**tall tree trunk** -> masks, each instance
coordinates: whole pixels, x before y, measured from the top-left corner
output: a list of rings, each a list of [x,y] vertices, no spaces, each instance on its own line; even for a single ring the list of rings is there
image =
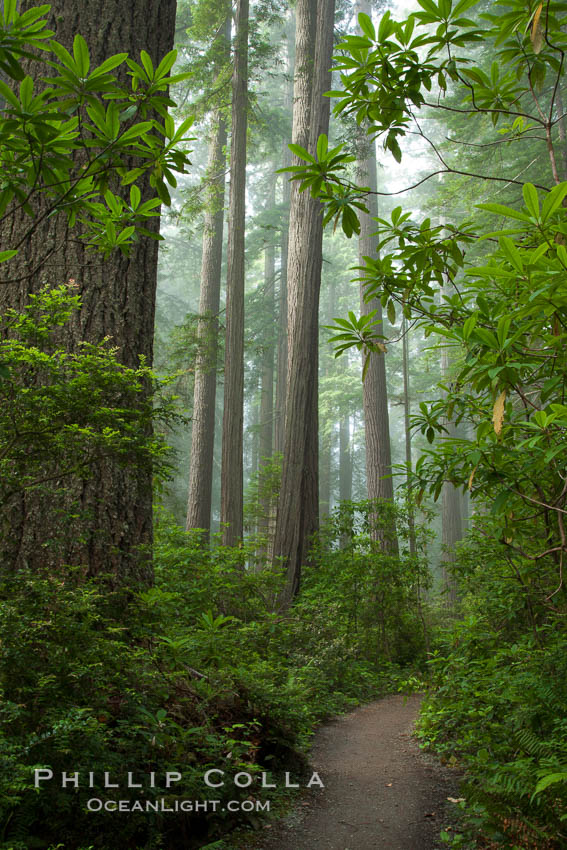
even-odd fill
[[[415,555],[417,551],[415,528],[415,514],[413,501],[412,478],[411,480],[413,466],[412,459],[412,453],[410,419],[411,408],[409,370],[409,334],[406,317],[402,321],[402,357],[404,420],[405,448],[405,456],[407,475],[408,522],[410,555]]]
[[[446,603],[449,608],[454,608],[457,601],[457,585],[456,580],[449,567],[456,562],[455,546],[463,537],[462,497],[460,490],[449,481],[445,481],[442,488],[442,553],[441,558],[443,589],[446,595]],[[443,346],[441,358],[441,370],[444,381],[447,381],[449,372],[449,357],[447,348]],[[447,430],[447,437],[456,437],[456,426],[448,419],[443,422]]]
[[[332,431],[328,433],[323,432],[321,436],[320,465],[320,518],[322,520],[330,514],[332,501],[331,496],[332,460]]]
[[[280,275],[278,317],[278,340],[276,386],[276,399],[274,417],[274,450],[279,453],[283,453],[284,445],[285,407],[285,399],[287,376],[288,343],[287,326],[287,278],[289,223],[289,214],[291,186],[289,179],[284,174],[282,188],[282,214]],[[286,27],[287,45],[286,70],[290,78],[285,84],[284,93],[284,109],[287,113],[291,113],[293,106],[293,82],[292,75],[294,59],[292,33],[289,26]],[[284,146],[283,159],[284,167],[291,164],[291,154],[286,142]]]
[[[341,503],[350,501],[352,497],[352,459],[350,447],[350,418],[347,414],[346,416],[341,417],[339,424],[339,499]],[[343,514],[341,526],[342,530],[340,541],[341,548],[348,546],[352,539],[353,530],[352,523],[352,513],[347,509]]]
[[[394,495],[392,473],[385,354],[372,354],[363,384],[363,401],[366,456],[367,497],[372,500],[387,500],[393,503]],[[365,266],[364,256],[377,257],[376,237],[378,206],[376,194],[370,194],[366,200],[369,212],[360,214],[361,230],[359,237],[359,266]],[[369,187],[372,193],[377,193],[377,171],[375,143],[361,130],[358,137],[359,151],[357,163],[360,183]],[[398,552],[396,533],[383,531],[378,515],[371,532],[373,538],[389,551]],[[362,315],[375,311],[375,320],[382,321],[382,307],[379,297],[366,302],[364,298],[364,286],[360,283],[360,307]],[[357,0],[355,12],[371,15],[369,0]]]
[[[341,418],[339,426],[339,501],[350,501],[352,498],[352,461],[350,441],[350,417],[347,415]]]
[[[284,459],[273,554],[285,564],[287,572],[286,586],[280,601],[283,607],[288,606],[298,591],[302,565],[307,555],[309,539],[318,526],[318,313],[322,258],[322,206],[307,193],[299,193],[295,183],[291,189],[290,228],[288,267],[288,367],[286,400]],[[334,17],[334,0],[298,0],[296,11],[296,53],[293,122],[293,142],[314,151],[319,134],[328,131],[329,99],[322,96],[330,86],[330,73]]]
[[[363,384],[363,401],[366,456],[367,497],[372,500],[385,500],[393,502],[394,497],[391,456],[385,354],[371,354],[369,364]],[[376,195],[370,195],[367,201],[369,214],[361,213],[361,230],[359,238],[359,265],[365,265],[364,257],[376,257],[376,236],[371,235],[376,232],[376,224],[373,220],[378,214]],[[360,181],[376,192],[377,184],[377,174],[374,142],[364,158],[359,159]],[[382,320],[382,311],[380,299],[374,298],[367,302],[364,298],[364,288],[361,282],[360,291],[360,303],[361,313],[366,314],[376,310],[375,319]],[[372,537],[391,551],[397,551],[397,542],[395,534],[385,534],[380,528],[379,521],[372,530]]]
[[[186,525],[187,529],[205,529],[204,542],[208,541],[210,531],[212,492],[218,341],[218,318],[220,299],[224,212],[227,129],[224,111],[219,108],[213,115],[207,174],[208,183],[203,231],[201,286],[197,335],[199,344],[195,368],[195,378],[189,486]],[[223,30],[218,37],[223,64],[230,60],[230,38],[231,16],[228,15]]]
[[[256,387],[250,397],[248,412],[248,416],[249,424],[247,430],[247,442],[249,446],[249,459],[248,480],[253,480],[257,477],[259,470],[260,421],[260,412],[261,400]],[[253,535],[257,532],[257,523],[258,517],[256,511],[247,527],[247,531]]]
[[[112,573],[116,582],[152,581],[152,570],[149,546],[152,541],[152,492],[151,471],[128,470],[106,460],[95,464],[90,479],[71,482],[64,489],[55,481],[52,498],[42,498],[35,494],[23,494],[11,517],[11,535],[0,543],[0,560],[16,569],[25,564],[33,569],[58,564],[83,565],[87,574]],[[23,309],[30,295],[47,284],[56,286],[73,278],[83,303],[61,339],[69,351],[77,351],[82,341],[98,342],[109,336],[125,366],[138,367],[140,355],[152,363],[158,244],[152,239],[142,239],[133,246],[128,258],[117,252],[107,259],[84,248],[77,231],[70,232],[63,217],[50,217],[39,223],[31,238],[22,247],[16,260],[19,282],[0,287],[0,311],[8,308]],[[52,0],[48,21],[58,40],[71,51],[75,34],[82,33],[88,45],[92,62],[98,64],[114,53],[126,51],[137,60],[141,49],[147,50],[155,66],[173,45],[176,0],[134,0],[126,5],[120,0],[94,0],[84,5],[65,0]],[[9,217],[0,235],[4,244],[17,242],[29,227],[30,219],[18,210]],[[152,195],[148,177],[140,183],[143,199]],[[20,12],[38,5],[30,0],[21,0]],[[45,76],[45,66],[35,67],[29,72],[39,77]],[[157,232],[160,223],[156,217],[145,226]],[[73,505],[74,522],[61,522]],[[145,556],[136,551],[139,545],[145,543]]]
[[[333,502],[332,495],[333,455],[334,432],[335,422],[332,414],[327,414],[326,421],[320,429],[320,458],[319,463],[320,485],[319,489],[320,493],[320,519],[322,520],[330,515]],[[332,275],[326,288],[323,318],[326,325],[331,325],[334,317],[337,313],[337,302],[336,281]],[[323,349],[324,358],[322,369],[322,374],[325,387],[332,380],[332,376],[336,368],[336,361],[329,350]]]
[[[259,469],[259,533],[267,538],[269,525],[270,512],[273,499],[264,470],[273,455],[274,407],[274,340],[276,328],[275,323],[275,246],[269,230],[264,255],[264,288],[263,309],[265,332],[262,349],[261,400],[260,408]],[[266,209],[271,210],[275,205],[275,174],[269,174]]]
[[[232,84],[232,113],[230,191],[227,268],[226,334],[224,402],[221,483],[221,523],[225,524],[222,533],[223,545],[235,546],[243,534],[243,438],[244,366],[245,212],[247,112],[248,104],[248,28],[249,0],[237,0],[236,27]]]

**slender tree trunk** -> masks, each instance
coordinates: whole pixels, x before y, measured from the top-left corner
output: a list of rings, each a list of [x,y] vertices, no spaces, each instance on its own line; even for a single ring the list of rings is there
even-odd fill
[[[393,503],[394,495],[392,473],[385,354],[371,355],[363,386],[363,401],[366,455],[367,497],[372,500],[387,500]],[[360,214],[361,230],[359,237],[359,265],[365,266],[364,257],[376,258],[377,252],[376,219],[378,215],[377,194],[369,194],[366,202],[369,212]],[[377,192],[377,171],[375,143],[361,130],[358,137],[359,147],[358,166],[360,183],[368,186],[373,193]],[[382,529],[378,514],[370,535],[386,550],[397,552],[398,547],[395,531],[387,533]],[[382,321],[382,307],[379,297],[366,302],[364,298],[364,288],[361,281],[360,290],[360,305],[362,315],[375,311],[375,320]],[[369,0],[357,0],[355,12],[371,15]]]
[[[199,321],[197,333],[199,344],[195,368],[195,378],[189,487],[186,526],[187,530],[196,528],[205,529],[204,543],[208,540],[210,531],[213,470],[218,340],[218,318],[220,298],[223,239],[227,129],[223,110],[218,109],[213,117],[207,174],[208,185],[204,220]],[[222,43],[224,63],[230,60],[230,34],[231,18],[229,14],[219,39]]]
[[[404,411],[405,456],[407,475],[408,521],[410,555],[415,555],[417,551],[415,528],[415,515],[413,501],[412,481],[411,479],[413,466],[412,459],[412,453],[410,419],[411,408],[409,370],[409,333],[405,316],[402,321],[402,365],[403,377]]]
[[[331,510],[331,488],[332,466],[332,432],[328,433],[324,432],[321,437],[320,470],[320,516],[322,520],[329,515]]]
[[[282,208],[281,252],[278,321],[278,342],[276,388],[276,398],[274,418],[274,450],[280,454],[284,451],[285,399],[287,376],[288,335],[287,330],[287,278],[289,223],[290,191],[291,185],[287,175],[284,175],[282,187]],[[287,54],[286,69],[290,79],[286,82],[284,90],[284,111],[291,113],[293,101],[293,81],[291,77],[293,68],[293,45],[292,34],[288,26],[287,31]],[[283,160],[284,167],[291,164],[291,155],[287,143],[284,145]]]
[[[249,425],[247,429],[248,442],[250,447],[250,462],[248,479],[253,480],[257,475],[259,471],[260,422],[260,415],[261,397],[255,388],[248,409]],[[247,527],[247,531],[252,535],[256,534],[257,528],[257,516],[254,512],[254,516]]]
[[[350,418],[347,414],[346,416],[341,417],[339,424],[339,499],[341,503],[346,502],[350,502],[352,497],[352,460],[350,448]],[[342,532],[340,542],[341,548],[348,546],[351,541],[353,532],[351,511],[347,509],[343,515],[342,528]]]
[[[366,456],[367,497],[372,500],[385,500],[393,502],[394,496],[392,473],[385,354],[372,354],[363,384],[363,401]],[[359,238],[359,265],[365,265],[364,256],[375,257],[377,237],[372,235],[376,230],[376,224],[374,220],[378,215],[376,195],[370,195],[367,200],[369,214],[361,213],[361,230]],[[377,174],[374,142],[369,147],[365,136],[366,151],[358,160],[361,182],[373,191],[377,190]],[[397,540],[395,532],[384,533],[379,518],[373,526],[372,537],[390,551],[397,551]],[[382,320],[382,311],[380,299],[374,298],[367,302],[364,298],[364,288],[361,282],[360,291],[360,305],[362,315],[376,310],[375,319]]]
[[[300,194],[295,183],[291,195],[288,271],[288,368],[286,402],[284,457],[274,548],[274,553],[285,565],[287,572],[286,586],[280,601],[285,608],[298,592],[302,565],[307,556],[310,537],[318,528],[318,312],[322,257],[322,205],[306,192]],[[293,122],[293,141],[314,151],[319,133],[328,132],[329,100],[322,95],[330,86],[330,73],[334,17],[334,0],[298,0],[296,11],[296,59]]]
[[[263,310],[265,326],[265,335],[262,348],[261,403],[260,409],[259,466],[259,475],[258,480],[260,492],[259,505],[260,511],[258,532],[267,539],[273,495],[270,491],[264,468],[270,462],[273,452],[274,410],[274,356],[275,350],[274,341],[276,329],[275,322],[275,247],[270,233],[268,233],[264,256],[264,289]],[[273,209],[275,205],[275,175],[271,174],[268,183],[266,209]]]
[[[442,552],[441,559],[443,586],[446,597],[446,601],[449,608],[454,608],[457,601],[457,585],[456,580],[450,569],[450,565],[454,564],[456,560],[455,546],[463,538],[462,496],[460,492],[450,481],[445,481],[442,490]],[[446,381],[449,373],[449,355],[445,346],[442,350],[441,363],[441,370],[444,381]],[[449,438],[456,436],[455,424],[447,420],[443,423],[447,429]]]
[[[223,545],[235,546],[243,534],[243,443],[244,363],[245,213],[247,111],[248,103],[248,24],[249,0],[237,0],[233,79],[229,222],[227,268],[226,335],[221,488],[221,521],[224,525],[222,535]]]
[[[86,575],[111,574],[116,582],[152,582],[152,570],[149,546],[152,541],[152,491],[151,470],[139,471],[105,461],[96,463],[88,480],[78,478],[68,483],[54,482],[53,493],[43,499],[36,493],[23,494],[10,519],[12,533],[0,542],[0,560],[15,569],[25,565],[37,569],[63,564],[84,565]],[[158,244],[152,239],[142,239],[133,246],[128,258],[117,251],[109,258],[85,249],[78,230],[70,231],[63,217],[50,217],[41,222],[14,262],[21,282],[0,286],[0,310],[25,308],[29,295],[46,285],[55,286],[74,279],[83,304],[60,339],[69,351],[77,351],[82,341],[97,343],[109,336],[123,364],[137,368],[140,356],[152,363]],[[58,41],[71,50],[75,34],[81,33],[86,40],[93,65],[118,52],[127,52],[137,60],[141,49],[147,50],[155,66],[173,45],[176,0],[134,0],[126,5],[120,0],[94,0],[84,5],[65,0],[52,0],[48,19]],[[30,219],[20,211],[13,212],[1,230],[2,243],[14,244],[28,230]],[[30,74],[43,78],[47,69],[32,62]],[[140,183],[143,199],[152,195],[148,177]],[[21,12],[38,5],[30,0],[22,0],[19,7]],[[156,217],[145,226],[157,232],[160,224]],[[145,556],[136,551],[139,544],[145,544]],[[64,520],[71,511],[74,521]]]
[[[340,443],[339,450],[339,501],[350,501],[352,498],[352,461],[350,441],[350,417],[347,415],[341,418],[339,426],[339,439]]]

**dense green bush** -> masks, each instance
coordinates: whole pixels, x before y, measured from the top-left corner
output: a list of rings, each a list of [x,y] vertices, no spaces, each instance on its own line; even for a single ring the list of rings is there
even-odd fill
[[[425,743],[447,758],[462,765],[466,772],[463,806],[470,826],[481,829],[483,835],[499,848],[530,847],[539,849],[565,847],[567,810],[567,639],[564,627],[564,593],[547,600],[541,586],[547,567],[539,562],[537,579],[532,562],[479,534],[461,548],[458,570],[463,591],[462,618],[443,631],[431,662],[433,689],[423,708],[420,733]],[[554,564],[547,566],[552,576]]]
[[[263,770],[276,777],[287,769],[296,782],[306,771],[304,751],[317,720],[396,687],[402,675],[398,663],[423,650],[415,599],[416,577],[409,560],[393,582],[394,562],[380,557],[362,532],[343,549],[337,546],[342,527],[338,519],[319,543],[296,606],[283,616],[276,607],[283,576],[269,569],[243,570],[243,562],[256,560],[256,543],[234,550],[214,545],[204,550],[198,533],[186,533],[160,516],[154,556],[156,585],[141,592],[110,590],[101,583],[86,582],[80,570],[68,568],[39,575],[22,572],[0,586],[0,630],[3,636],[0,676],[0,849],[17,850],[61,844],[68,850],[79,846],[116,850],[116,831],[119,827],[121,848],[200,848],[236,824],[255,823],[257,813],[221,811],[227,800],[277,800],[284,790],[262,792],[256,779],[250,788],[235,788],[230,778],[240,770],[256,776]],[[217,812],[104,814],[86,811],[88,799],[143,799],[174,801],[220,799]],[[60,774],[79,770],[84,784],[93,771],[95,787],[61,788]],[[229,780],[223,788],[207,788],[202,778],[208,768],[224,769]],[[128,771],[145,784],[151,770],[156,773],[156,787],[130,792],[125,786]],[[34,789],[34,768],[52,769],[55,779]],[[168,790],[162,785],[165,771],[179,771],[184,779]],[[103,788],[104,771],[122,786],[117,790]],[[382,623],[367,631],[378,608],[385,614]],[[342,593],[356,581],[359,588],[354,596]],[[396,617],[400,605],[408,612]],[[354,517],[357,505],[348,508]]]

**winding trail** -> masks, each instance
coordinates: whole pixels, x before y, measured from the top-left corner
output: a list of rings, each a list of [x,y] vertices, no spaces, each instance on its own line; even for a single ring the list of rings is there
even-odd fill
[[[440,829],[450,823],[452,803],[446,798],[458,796],[458,782],[454,773],[436,764],[421,752],[411,734],[419,708],[420,696],[412,695],[405,702],[402,696],[394,695],[365,706],[324,726],[316,735],[311,762],[325,784],[325,789],[313,790],[302,804],[278,826],[266,829],[258,850],[423,850],[436,850],[445,847],[438,838]]]

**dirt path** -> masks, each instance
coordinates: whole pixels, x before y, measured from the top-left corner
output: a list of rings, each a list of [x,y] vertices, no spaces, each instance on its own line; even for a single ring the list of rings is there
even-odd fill
[[[449,771],[444,771],[421,753],[411,734],[421,699],[415,695],[406,700],[396,695],[366,706],[323,727],[316,736],[311,761],[325,785],[325,789],[315,791],[279,826],[266,831],[266,838],[261,840],[259,850],[386,850],[435,850],[444,846],[438,838],[440,829],[450,820],[451,803],[446,801],[448,796],[458,797],[457,778]]]

